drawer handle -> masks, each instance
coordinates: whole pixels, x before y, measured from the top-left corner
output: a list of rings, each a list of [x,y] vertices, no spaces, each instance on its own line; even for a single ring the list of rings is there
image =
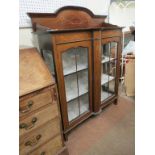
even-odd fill
[[[25,144],[25,146],[34,146],[38,143],[42,136],[41,134],[40,134],[35,137],[36,138],[29,141],[28,140]]]
[[[46,152],[43,152],[39,155],[46,155]]]
[[[33,103],[33,101],[31,100],[29,101],[28,102],[28,103],[26,107],[20,108],[20,112],[23,113],[29,112],[31,110]]]
[[[35,117],[33,118],[32,118],[31,122],[27,124],[25,123],[21,123],[20,125],[20,129],[26,129],[27,130],[32,128],[32,126],[33,128],[38,119]]]

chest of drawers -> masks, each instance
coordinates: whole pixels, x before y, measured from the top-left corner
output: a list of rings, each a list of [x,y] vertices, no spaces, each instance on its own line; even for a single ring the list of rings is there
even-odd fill
[[[36,49],[24,49],[20,51],[20,88],[19,118],[19,149],[20,155],[54,155],[59,153],[60,155],[63,154],[67,155],[68,153],[67,148],[65,147],[62,135],[61,123],[61,119],[59,111],[59,102],[57,96],[57,87],[54,80],[51,76],[49,72]]]

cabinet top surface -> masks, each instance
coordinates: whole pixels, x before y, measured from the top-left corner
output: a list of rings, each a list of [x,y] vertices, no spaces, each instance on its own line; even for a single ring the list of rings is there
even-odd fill
[[[40,89],[50,85],[54,84],[55,82],[50,73],[48,69],[38,52],[35,48],[31,48],[29,49],[21,49],[19,53],[19,96],[22,96]]]
[[[39,30],[44,30],[50,32],[68,31],[83,30],[92,30],[97,29],[101,30],[108,29],[118,29],[122,28],[105,22],[106,16],[98,15],[94,15],[89,9],[81,7],[70,6],[66,6],[61,8],[54,13],[28,13],[32,21],[33,29],[34,31]]]

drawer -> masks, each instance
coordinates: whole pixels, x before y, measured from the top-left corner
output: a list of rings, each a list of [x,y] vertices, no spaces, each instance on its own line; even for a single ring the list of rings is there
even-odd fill
[[[47,143],[40,147],[34,151],[30,153],[27,154],[29,155],[55,155],[55,153],[57,153],[62,147],[62,142],[61,135],[58,136],[51,140]]]
[[[55,35],[55,38],[56,44],[60,44],[70,42],[74,42],[87,40],[91,40],[91,33],[87,32],[71,32],[67,33],[60,33]]]
[[[121,37],[122,33],[121,30],[105,30],[107,31],[103,31],[102,34],[102,38],[114,37],[119,36],[117,37]]]
[[[58,108],[57,104],[52,104],[47,106],[45,106],[47,107],[43,109],[38,112],[36,112],[23,119],[20,118],[19,132],[21,136],[22,135],[37,128],[48,121],[56,117],[57,115],[58,117]]]
[[[51,89],[47,89],[42,91],[41,91],[38,93],[34,93],[31,95],[26,96],[21,98],[20,101],[20,105],[19,109],[20,113],[20,116],[22,116],[26,114],[28,114],[33,111],[38,109],[43,106],[53,102],[52,92]]]
[[[33,132],[26,134],[25,135],[20,137],[20,155],[26,155],[27,153],[32,151],[49,140],[55,136],[60,134],[60,123],[58,118],[55,118],[36,130],[33,131]]]

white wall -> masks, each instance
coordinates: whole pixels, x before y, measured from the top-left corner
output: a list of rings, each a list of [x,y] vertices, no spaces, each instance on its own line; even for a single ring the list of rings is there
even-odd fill
[[[123,3],[125,4],[118,3],[120,4],[113,2],[110,7],[109,12],[109,22],[113,24],[115,24],[121,26],[128,27],[132,25],[134,25],[135,21],[135,3],[133,2]]]
[[[37,39],[35,39],[36,37],[35,38],[32,32],[31,34],[32,30],[31,28],[20,28],[19,33],[19,44],[20,48],[31,47],[36,47],[38,46]],[[82,7],[86,7],[91,10],[94,14],[98,14],[102,15],[104,14],[108,14],[108,9],[110,2],[110,0],[97,0],[93,1],[87,0],[83,0],[83,4],[86,5]],[[76,4],[78,0],[74,1],[68,0],[64,0],[63,2],[62,0],[62,4],[65,6],[66,5],[73,5],[76,1]],[[54,7],[56,6],[51,6],[56,9],[58,9]]]
[[[134,21],[134,7],[127,8],[123,9],[121,9],[116,6],[112,4],[110,7],[110,23],[111,23],[122,26],[127,26],[131,25]],[[38,47],[38,45],[36,37],[33,35],[32,30],[31,28],[20,28],[19,33],[19,44],[20,48],[31,47]],[[89,2],[91,1],[89,0],[85,0],[85,2],[86,6],[83,6],[88,8],[95,14],[99,14],[104,15],[108,13],[109,6],[110,2],[110,0],[97,0]],[[67,3],[65,4],[65,1],[63,1],[64,5],[68,5],[72,5],[72,2],[71,4]]]

